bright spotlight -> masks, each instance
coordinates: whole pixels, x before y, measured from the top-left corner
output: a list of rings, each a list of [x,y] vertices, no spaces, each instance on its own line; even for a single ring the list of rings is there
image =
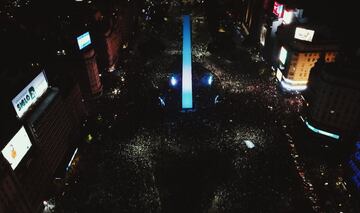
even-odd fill
[[[213,81],[213,76],[211,74],[208,78],[208,82],[207,80],[208,85],[211,85]]]
[[[177,84],[177,79],[173,76],[172,75],[170,82],[172,86],[176,86]]]
[[[164,99],[160,97],[158,97],[160,102],[160,104],[162,107],[166,107],[164,106],[166,105]]]

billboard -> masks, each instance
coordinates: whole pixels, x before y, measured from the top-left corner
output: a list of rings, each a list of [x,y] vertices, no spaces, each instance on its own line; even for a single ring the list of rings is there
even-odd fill
[[[77,42],[80,50],[91,44],[91,41],[89,32],[87,32],[77,37]]]
[[[12,103],[18,117],[21,118],[27,111],[30,107],[33,104],[44,94],[48,87],[48,83],[44,72],[41,72],[38,76],[27,85],[16,97],[12,99]]]
[[[263,25],[261,29],[260,38],[260,44],[263,46],[265,46],[266,37],[267,29],[264,25]]]
[[[282,81],[282,77],[283,75],[280,69],[278,68],[276,73],[276,77],[280,83]]]
[[[314,34],[315,31],[314,30],[304,29],[306,28],[297,27],[295,31],[295,33],[294,38],[296,39],[312,42],[312,41]]]
[[[288,9],[284,10],[283,17],[283,23],[286,24],[290,24],[292,22],[293,16],[293,11],[291,10],[286,10]]]
[[[284,64],[285,64],[287,56],[287,50],[283,47],[281,47],[279,58],[279,59],[283,65]]]
[[[1,152],[4,157],[9,163],[12,169],[15,170],[15,169],[26,154],[32,145],[24,127],[21,127],[21,128],[10,141],[4,148]]]
[[[279,3],[275,1],[274,3],[273,12],[277,17],[282,18],[283,16],[283,11],[284,5]]]

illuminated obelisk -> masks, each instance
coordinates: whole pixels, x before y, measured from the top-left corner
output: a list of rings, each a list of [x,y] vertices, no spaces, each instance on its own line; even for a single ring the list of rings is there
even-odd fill
[[[184,15],[183,18],[183,39],[182,60],[182,109],[184,110],[193,108],[192,86],[192,61],[191,40],[191,20],[189,15]]]

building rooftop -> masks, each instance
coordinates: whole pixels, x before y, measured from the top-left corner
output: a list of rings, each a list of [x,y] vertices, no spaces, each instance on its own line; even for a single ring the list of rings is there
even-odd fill
[[[294,23],[289,25],[281,25],[278,29],[277,33],[279,41],[285,45],[295,50],[302,52],[324,51],[331,50],[340,50],[339,40],[335,32],[334,34],[331,29],[325,26],[319,26],[307,24],[302,24]],[[302,28],[315,31],[311,42],[309,41],[300,40],[295,38],[295,33],[297,28]]]

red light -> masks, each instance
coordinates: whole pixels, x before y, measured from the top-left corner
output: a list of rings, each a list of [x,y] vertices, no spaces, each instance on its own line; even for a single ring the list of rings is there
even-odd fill
[[[283,16],[283,11],[284,5],[279,3],[275,1],[274,4],[273,13],[280,18],[284,17]]]

